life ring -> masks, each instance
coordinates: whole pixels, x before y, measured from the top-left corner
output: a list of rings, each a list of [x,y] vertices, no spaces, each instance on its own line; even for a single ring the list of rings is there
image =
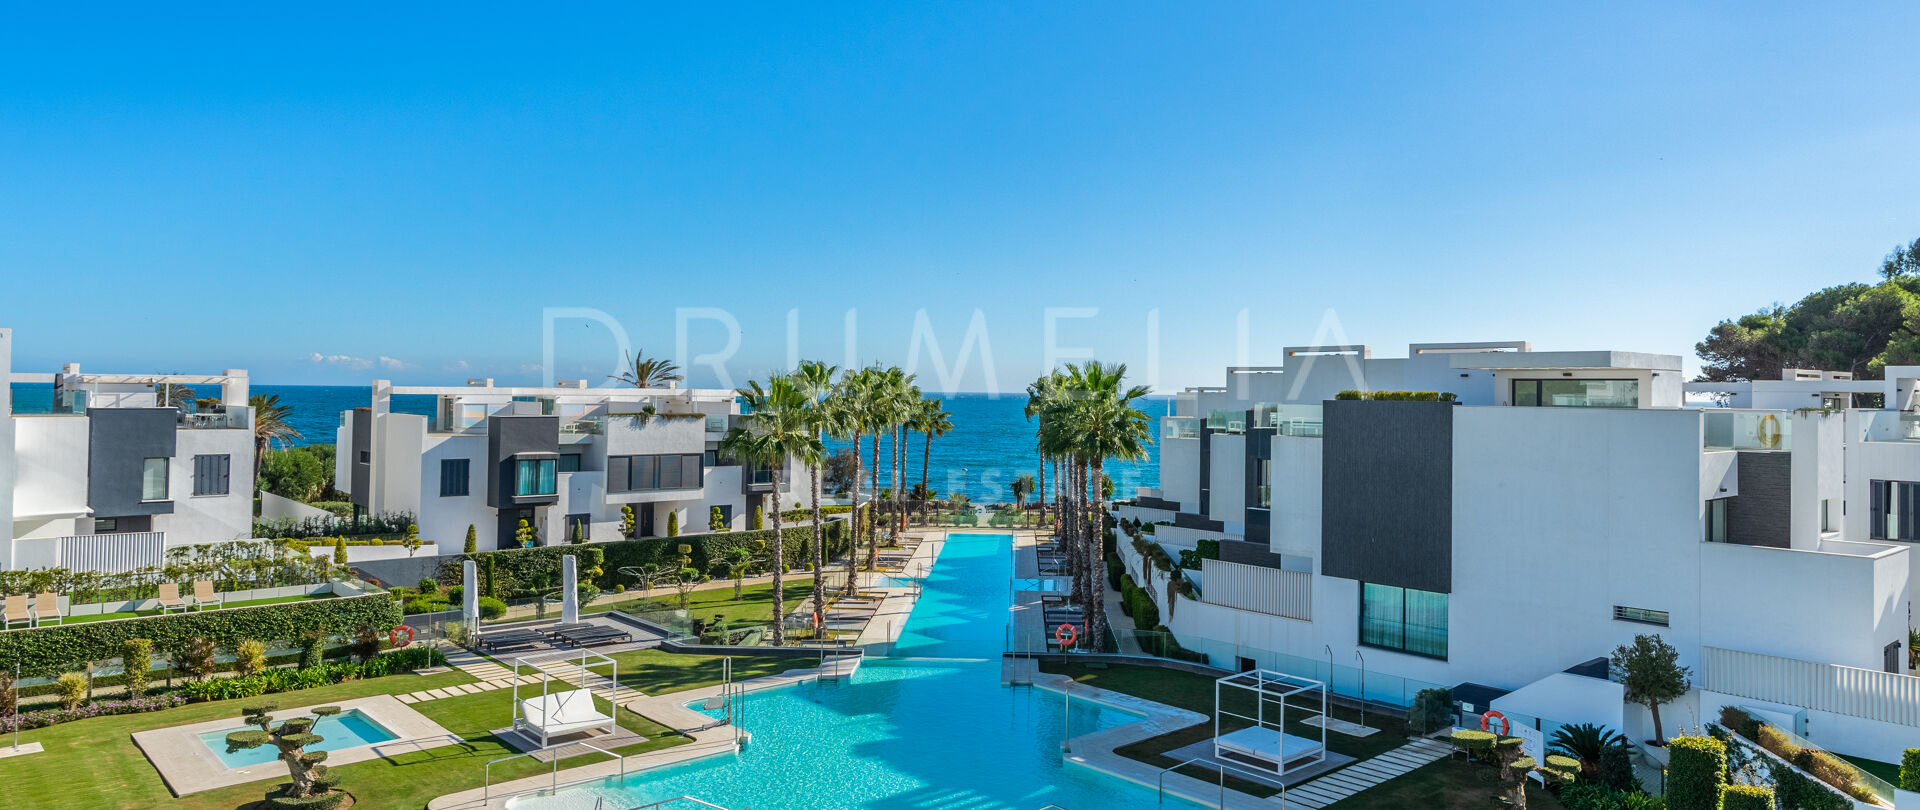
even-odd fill
[[[409,646],[413,642],[415,634],[413,628],[404,624],[395,626],[390,632],[389,637],[392,646],[397,648]],[[405,641],[400,640],[404,633]]]
[[[820,613],[816,612],[811,615],[811,621],[813,629],[818,630],[821,625],[821,618]]]
[[[1063,623],[1056,628],[1056,640],[1062,648],[1073,646],[1077,640],[1078,632],[1076,627],[1070,623]]]
[[[1480,717],[1480,730],[1485,731],[1494,731],[1489,727],[1494,719],[1498,719],[1499,730],[1495,733],[1502,737],[1509,736],[1510,728],[1510,721],[1504,714],[1496,710],[1489,710]]]
[[[1774,449],[1778,447],[1782,437],[1781,425],[1777,416],[1773,414],[1766,414],[1759,420],[1755,430],[1757,440],[1764,449]]]

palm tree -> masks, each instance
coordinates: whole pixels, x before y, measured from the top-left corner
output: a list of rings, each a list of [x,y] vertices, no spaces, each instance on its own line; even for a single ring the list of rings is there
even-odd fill
[[[830,421],[838,418],[837,414],[825,407],[825,401],[832,388],[833,377],[838,368],[819,361],[802,361],[792,375],[797,386],[805,397],[808,420],[816,437],[823,440],[830,431]],[[821,463],[807,464],[810,478],[812,531],[810,546],[813,552],[813,587],[811,595],[816,618],[824,622],[825,608],[824,573],[826,562],[822,531],[821,486]]]
[[[676,364],[668,360],[648,357],[642,350],[628,356],[628,361],[631,368],[608,378],[635,388],[666,388],[683,378]]]
[[[823,455],[823,447],[807,414],[808,399],[790,377],[776,376],[769,379],[765,387],[756,381],[738,392],[751,411],[742,418],[744,426],[732,430],[721,442],[721,450],[750,464],[764,464],[771,467],[773,532],[773,546],[771,550],[773,646],[782,646],[785,640],[785,619],[783,581],[785,562],[780,496],[782,472],[790,459],[808,465],[819,465]]]
[[[1549,740],[1550,750],[1561,753],[1580,761],[1582,773],[1590,776],[1597,773],[1602,755],[1610,747],[1628,747],[1627,737],[1614,730],[1592,724],[1585,723],[1557,728]]]
[[[1032,474],[1022,474],[1012,482],[1011,487],[1012,493],[1016,500],[1016,509],[1024,526],[1026,516],[1024,510],[1025,501],[1035,490],[1035,480]],[[1044,476],[1044,465],[1042,473]]]
[[[943,410],[943,401],[939,399],[921,399],[916,404],[908,425],[911,429],[920,432],[925,438],[921,483],[921,510],[924,518],[928,500],[932,493],[927,489],[930,463],[931,443],[936,436],[946,436],[953,430],[952,413]]]
[[[278,395],[252,394],[249,399],[249,405],[254,413],[254,470],[257,478],[264,453],[273,445],[286,449],[292,441],[304,438],[302,434],[292,426],[289,420],[293,412],[292,406],[281,404]]]
[[[847,575],[846,592],[850,594],[856,590],[858,549],[863,512],[860,500],[862,470],[861,441],[866,432],[866,420],[863,402],[866,385],[865,373],[848,370],[833,388],[822,405],[822,425],[831,438],[850,441],[854,465],[849,497],[853,507],[852,511],[851,542],[846,561]],[[866,522],[871,523],[873,516],[867,516]]]

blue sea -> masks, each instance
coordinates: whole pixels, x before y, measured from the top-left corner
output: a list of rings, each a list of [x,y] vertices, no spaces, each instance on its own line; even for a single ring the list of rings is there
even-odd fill
[[[1024,417],[1025,395],[992,397],[985,394],[955,394],[943,398],[944,407],[953,414],[954,431],[949,436],[934,439],[928,477],[929,486],[941,495],[960,491],[977,503],[1012,502],[1009,484],[1021,474],[1039,475],[1039,462],[1034,450],[1034,424]],[[371,388],[355,386],[295,386],[254,384],[254,394],[278,395],[282,403],[293,407],[292,425],[303,435],[301,443],[333,443],[340,411],[370,404]],[[1109,462],[1105,471],[1114,481],[1117,496],[1129,496],[1135,487],[1158,487],[1158,445],[1153,445],[1146,460],[1137,463]],[[21,413],[47,412],[51,405],[51,385],[14,385],[14,409]],[[396,412],[431,415],[435,407],[433,396],[395,396],[392,405]],[[907,469],[912,483],[919,482],[924,438],[915,433],[908,442]],[[1139,403],[1156,425],[1167,412],[1172,398],[1154,396]],[[887,445],[882,445],[882,485],[888,472]],[[863,444],[863,458],[871,459],[871,444]],[[845,447],[845,443],[832,442],[829,449]]]

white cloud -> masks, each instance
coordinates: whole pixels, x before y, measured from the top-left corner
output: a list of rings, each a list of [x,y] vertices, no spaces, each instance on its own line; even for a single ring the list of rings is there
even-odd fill
[[[381,356],[378,361],[381,368],[388,370],[402,370],[408,366],[398,359],[386,356]]]
[[[353,370],[366,370],[372,368],[373,362],[366,359],[345,355],[325,355],[316,352],[310,355],[310,361],[316,364],[320,364],[340,366]]]

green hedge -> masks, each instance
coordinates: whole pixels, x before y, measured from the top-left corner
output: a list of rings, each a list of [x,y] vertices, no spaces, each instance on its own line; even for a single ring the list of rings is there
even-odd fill
[[[1775,800],[1772,791],[1762,787],[1745,785],[1729,785],[1723,794],[1723,810],[1775,810]]]
[[[1920,792],[1920,748],[1909,748],[1904,751],[1899,775],[1900,789],[1910,791]]]
[[[1724,743],[1711,737],[1679,737],[1670,741],[1668,747],[1670,753],[1665,792],[1668,810],[1721,810],[1721,795],[1725,784],[1726,748]]]
[[[1432,401],[1453,402],[1457,400],[1457,396],[1450,392],[1416,391],[1374,391],[1366,392],[1355,390],[1344,390],[1336,393],[1335,400],[1409,401]]]
[[[438,574],[439,581],[451,585],[460,585],[463,575],[463,561],[475,559],[482,582],[481,593],[498,595],[505,598],[528,592],[542,592],[559,588],[562,583],[563,556],[575,555],[579,558],[579,574],[584,582],[593,580],[592,571],[597,568],[603,569],[602,575],[609,573],[603,549],[613,544],[589,544],[517,548],[450,556],[443,562]]]
[[[362,596],[292,602],[248,607],[52,626],[0,632],[0,661],[18,662],[26,673],[48,675],[83,667],[85,662],[119,658],[126,640],[136,638],[152,639],[155,651],[176,651],[191,638],[206,637],[222,648],[230,648],[242,640],[291,641],[311,630],[338,635],[368,624],[383,633],[402,621],[401,607],[389,593]]]

